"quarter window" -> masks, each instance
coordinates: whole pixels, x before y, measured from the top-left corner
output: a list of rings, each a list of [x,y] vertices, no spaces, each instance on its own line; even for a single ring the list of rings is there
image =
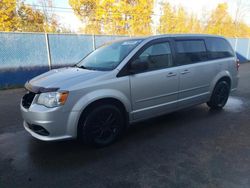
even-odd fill
[[[228,42],[224,39],[220,38],[209,38],[206,43],[207,45],[209,58],[212,60],[215,59],[223,58],[232,57],[234,56],[234,52],[232,48]]]
[[[208,60],[207,59],[207,55],[205,43],[203,40],[179,40],[181,41],[176,41],[176,46],[178,63],[179,65],[183,65],[188,64],[195,63]]]

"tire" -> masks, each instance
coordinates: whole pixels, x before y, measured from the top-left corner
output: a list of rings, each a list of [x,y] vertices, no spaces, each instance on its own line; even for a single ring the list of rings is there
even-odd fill
[[[124,114],[119,110],[119,108],[113,105],[107,104],[97,106],[93,107],[84,115],[83,116],[79,122],[78,136],[84,143],[89,145],[93,145],[97,147],[103,147],[109,145],[118,139],[124,131],[124,130],[126,126]]]
[[[230,86],[227,81],[221,80],[223,81],[219,81],[216,85],[213,92],[209,102],[207,102],[207,105],[212,109],[222,109],[225,105],[226,104],[229,97],[230,91]]]

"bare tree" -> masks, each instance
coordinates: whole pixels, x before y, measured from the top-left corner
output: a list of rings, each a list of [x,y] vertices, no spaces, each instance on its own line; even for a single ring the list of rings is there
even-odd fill
[[[236,32],[236,34],[239,28],[239,25],[243,20],[246,15],[249,14],[250,8],[250,3],[244,0],[236,0],[236,8],[235,12],[234,23]]]
[[[38,0],[39,6],[41,7],[41,11],[43,12],[45,20],[45,26],[44,30],[47,32],[52,32],[50,31],[56,32],[59,28],[58,22],[57,19],[57,15],[55,13],[54,8],[54,4],[53,0]]]

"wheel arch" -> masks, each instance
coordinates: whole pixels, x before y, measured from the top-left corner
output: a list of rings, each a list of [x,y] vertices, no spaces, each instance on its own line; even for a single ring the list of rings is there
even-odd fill
[[[90,110],[98,106],[105,104],[111,104],[115,106],[120,109],[125,118],[126,124],[126,126],[128,126],[129,120],[129,114],[126,109],[125,105],[119,100],[115,98],[109,97],[104,98],[98,99],[88,104],[81,112],[77,122],[77,137],[79,137],[80,123],[86,116]]]
[[[210,98],[212,94],[215,87],[218,82],[224,80],[228,82],[230,86],[230,90],[231,90],[232,84],[232,78],[229,72],[228,71],[225,71],[221,72],[218,74],[217,75],[213,80],[210,86]]]
[[[229,76],[221,76],[223,77],[219,78],[215,84],[215,85],[211,94],[208,102],[207,103],[208,106],[213,109],[222,109],[225,105],[227,101],[230,94],[231,86],[231,82],[232,82]],[[217,90],[220,94],[220,90],[217,88],[221,86],[220,85],[219,83],[223,82],[221,81],[228,83],[229,86],[228,91],[225,91],[222,98],[221,99],[221,94],[217,95],[218,94]],[[225,94],[227,95],[224,95]]]

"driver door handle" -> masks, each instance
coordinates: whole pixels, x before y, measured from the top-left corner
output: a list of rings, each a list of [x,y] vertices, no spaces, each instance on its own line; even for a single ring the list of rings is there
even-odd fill
[[[191,72],[187,69],[185,69],[185,70],[180,73],[183,74],[187,74]]]

